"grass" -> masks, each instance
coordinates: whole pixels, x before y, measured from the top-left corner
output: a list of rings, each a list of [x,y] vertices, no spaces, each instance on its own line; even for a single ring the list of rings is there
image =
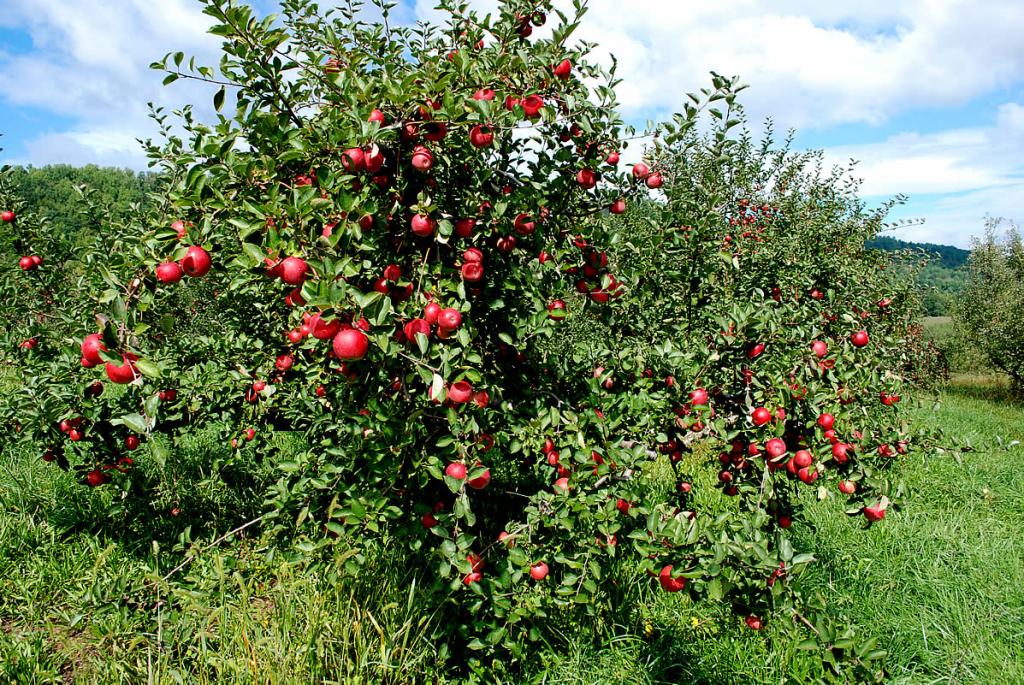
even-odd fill
[[[295,565],[268,558],[258,539],[243,539],[203,555],[168,582],[161,578],[180,558],[181,546],[165,534],[155,546],[140,536],[117,535],[116,526],[76,525],[76,521],[102,521],[102,508],[65,476],[26,455],[5,450],[0,465],[0,683],[450,683],[428,608],[438,602],[420,587],[419,576],[379,550],[359,578],[344,573],[342,557],[326,564]],[[917,455],[905,476],[913,492],[903,509],[867,531],[832,499],[811,506],[808,521],[797,527],[820,561],[800,582],[806,592],[819,592],[862,633],[877,637],[889,652],[887,682],[907,684],[1024,683],[1024,499],[1024,474],[1019,465],[1024,449],[1024,410],[977,377],[974,383],[953,384],[934,407],[929,401],[915,415],[917,424],[941,427],[977,446],[976,452]],[[772,628],[756,635],[721,610],[658,591],[638,578],[622,590],[622,606],[608,626],[566,625],[542,648],[532,672],[510,682],[566,684],[747,683],[807,682],[818,670],[813,660],[773,639]]]

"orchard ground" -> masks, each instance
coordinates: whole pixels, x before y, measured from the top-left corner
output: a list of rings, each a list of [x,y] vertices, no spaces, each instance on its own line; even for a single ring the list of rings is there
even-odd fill
[[[98,495],[32,454],[3,449],[0,476],[0,682],[168,683],[448,682],[449,675],[437,661],[432,618],[415,569],[404,568],[380,552],[356,579],[345,571],[343,551],[334,568],[301,568],[266,559],[258,538],[232,540],[206,552],[167,581],[161,579],[183,558],[181,552],[156,546],[144,536],[97,534]],[[939,398],[923,398],[913,418],[918,424],[938,426],[973,443],[975,451],[920,456],[906,474],[913,491],[905,508],[864,532],[862,517],[847,518],[835,497],[816,505],[794,527],[820,561],[799,583],[804,592],[820,592],[832,607],[887,648],[890,683],[1024,683],[1024,539],[1014,533],[1024,528],[1024,474],[1018,464],[1024,438],[1024,406],[1011,402],[981,374],[959,375]],[[771,626],[757,634],[746,629],[739,618],[656,589],[656,583],[638,575],[618,591],[620,609],[606,625],[557,625],[545,641],[545,667],[529,679],[539,683],[769,683],[805,681],[815,666],[799,651],[773,639]],[[197,461],[209,446],[199,439],[193,447]]]

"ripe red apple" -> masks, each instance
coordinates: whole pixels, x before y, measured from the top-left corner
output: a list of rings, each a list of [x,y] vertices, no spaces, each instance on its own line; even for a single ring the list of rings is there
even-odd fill
[[[156,269],[156,277],[159,282],[164,283],[176,283],[180,281],[183,275],[181,266],[177,262],[169,261],[158,265]]]
[[[794,455],[792,460],[795,468],[797,470],[811,466],[813,462],[813,456],[808,450],[799,450]]]
[[[746,625],[752,630],[757,631],[761,630],[763,624],[761,618],[755,615],[748,615],[745,620]]]
[[[754,359],[761,355],[764,351],[766,347],[764,343],[756,343],[750,347],[747,352],[747,357],[750,359]]]
[[[772,415],[765,407],[757,407],[752,413],[751,418],[754,425],[759,427],[764,425],[771,421]]]
[[[493,128],[487,126],[475,125],[470,132],[470,144],[477,148],[484,148],[492,145],[494,138]]]
[[[846,464],[849,458],[848,452],[852,450],[852,446],[848,444],[840,442],[836,442],[832,447],[832,454],[835,461],[841,465]]]
[[[540,109],[544,106],[544,101],[541,96],[534,94],[524,97],[520,104],[523,108],[525,113],[528,118],[535,118],[539,116]]]
[[[553,67],[553,72],[556,77],[562,80],[568,79],[571,73],[572,67],[572,63],[569,59],[565,59]]]
[[[430,325],[425,319],[415,318],[406,323],[403,328],[403,332],[407,340],[411,343],[416,343],[416,335],[421,334],[429,338],[430,332]]]
[[[556,492],[564,494],[569,492],[570,487],[568,478],[563,476],[556,480],[553,487]]]
[[[871,506],[864,507],[863,513],[869,522],[875,522],[884,519],[888,506],[890,502],[887,496],[883,496],[878,502]]]
[[[118,365],[108,361],[105,367],[106,374],[111,381],[117,384],[124,384],[131,383],[137,376],[137,372],[133,363],[134,359],[134,355],[122,355],[122,364]]]
[[[632,507],[632,503],[622,498],[618,498],[616,503],[616,507],[618,511],[627,516]]]
[[[463,279],[468,282],[473,283],[480,281],[483,277],[484,273],[483,265],[480,262],[475,261],[471,262],[467,262],[461,265],[460,270]]]
[[[659,573],[659,582],[663,590],[670,592],[678,592],[685,588],[686,582],[686,578],[676,578],[672,577],[673,565],[665,565]]]
[[[583,189],[591,189],[595,187],[597,183],[597,177],[594,171],[588,168],[580,169],[576,176],[576,181]]]
[[[423,146],[416,146],[413,150],[411,161],[412,166],[419,171],[426,172],[430,170],[434,163],[434,158],[432,152],[427,148]]]
[[[445,475],[456,480],[462,480],[466,477],[467,471],[466,466],[460,462],[451,462],[446,468]]]
[[[867,331],[862,329],[852,334],[851,339],[852,344],[856,347],[863,347],[867,345],[869,341],[869,337]]]
[[[838,485],[838,489],[844,494],[850,495],[855,493],[856,489],[856,485],[853,481],[843,479]]]
[[[647,176],[645,181],[647,186],[652,189],[660,188],[663,184],[663,179],[659,173],[653,173]]]
[[[140,446],[140,440],[137,436],[133,435],[128,435],[125,440],[125,449],[129,451],[133,451]]]
[[[537,562],[530,567],[530,575],[533,580],[539,581],[544,579],[549,574],[549,569],[546,563],[542,562]]]
[[[199,246],[191,246],[184,257],[180,261],[180,265],[185,274],[191,277],[201,277],[207,274],[210,270],[212,265],[212,261],[210,256],[205,249]]]
[[[620,198],[614,201],[609,207],[609,212],[616,215],[623,214],[626,210],[626,204],[625,200]]]
[[[632,174],[635,179],[640,180],[644,180],[650,175],[650,171],[649,167],[645,164],[641,163],[636,163],[632,168]]]
[[[436,225],[434,219],[427,215],[423,214],[415,214],[411,219],[410,225],[412,233],[420,237],[428,237],[433,235]]]
[[[474,100],[483,101],[492,101],[495,99],[496,95],[495,91],[489,88],[483,88],[475,92],[473,96],[472,96]]]
[[[343,152],[341,161],[343,167],[348,173],[353,174],[359,173],[365,169],[365,155],[362,149],[356,147],[347,149]]]
[[[482,490],[489,484],[491,477],[489,469],[485,469],[483,474],[475,478],[473,478],[467,481],[467,485],[472,488],[478,490]]]
[[[451,308],[445,308],[438,314],[438,324],[440,328],[449,331],[453,331],[459,328],[462,322],[462,318],[461,314],[457,309]]]
[[[827,431],[832,429],[835,422],[835,418],[832,414],[828,413],[823,413],[818,417],[817,422],[818,426]]]
[[[530,235],[535,231],[536,223],[528,214],[520,213],[514,218],[514,230],[521,235]]]
[[[709,395],[705,388],[697,388],[689,393],[689,397],[691,405],[696,406],[704,406],[708,404],[709,400]]]
[[[8,210],[4,210],[0,215],[0,219],[5,223],[10,223],[15,221],[16,216],[15,212]]]
[[[765,449],[769,456],[773,458],[779,457],[786,453],[787,447],[784,441],[779,438],[772,438],[766,442]]]
[[[438,323],[439,316],[442,310],[441,306],[435,302],[430,302],[425,306],[423,318],[428,324],[433,325]]]
[[[565,319],[568,312],[566,303],[563,300],[559,299],[551,302],[547,307],[550,318],[557,321],[561,321]]]
[[[107,482],[107,475],[98,469],[94,469],[87,474],[86,479],[87,484],[91,487],[99,487]]]
[[[421,517],[421,522],[424,527],[428,529],[432,528],[438,525],[438,521],[432,513],[428,512]]]
[[[36,265],[31,256],[24,256],[19,259],[19,267],[24,271],[29,271],[35,269]]]
[[[811,484],[817,480],[819,474],[816,470],[812,470],[814,467],[809,466],[807,467],[799,468],[797,474],[799,479],[806,484]]]
[[[454,227],[455,233],[458,237],[465,238],[471,237],[476,226],[477,222],[475,218],[463,218],[456,221]]]
[[[384,125],[385,121],[385,117],[382,111],[378,109],[374,109],[368,117],[367,122],[376,122],[381,125]]]
[[[448,389],[448,398],[452,403],[460,404],[468,402],[472,397],[473,392],[471,384],[465,380],[461,380],[451,384]]]
[[[305,260],[297,257],[287,257],[280,263],[280,278],[285,283],[294,286],[300,286],[306,279],[308,271],[308,266]]]
[[[342,328],[334,338],[332,346],[335,356],[342,361],[355,361],[363,359],[367,354],[369,347],[369,340],[363,332],[355,328]]]
[[[828,345],[823,341],[817,340],[812,343],[811,348],[814,354],[819,358],[823,357],[827,354],[828,350]]]
[[[615,151],[608,152],[605,162],[610,165],[617,165],[620,159],[619,152]]]

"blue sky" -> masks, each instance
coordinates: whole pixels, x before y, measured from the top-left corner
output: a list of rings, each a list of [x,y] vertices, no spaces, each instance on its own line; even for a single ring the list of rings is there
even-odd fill
[[[824,0],[592,0],[578,36],[602,45],[595,57],[604,61],[614,52],[624,81],[618,92],[627,118],[639,126],[675,111],[686,92],[706,85],[708,71],[739,75],[751,86],[742,99],[753,124],[771,116],[780,130],[795,126],[799,146],[823,148],[832,164],[857,159],[865,197],[873,203],[902,192],[911,198],[892,218],[923,220],[893,233],[900,237],[966,246],[989,214],[1024,222],[1024,2],[1017,0],[860,0],[856,2]],[[197,84],[177,83],[166,89],[147,64],[169,51],[182,50],[215,65],[218,41],[204,32],[209,23],[194,0],[0,0],[0,161],[18,163],[92,163],[145,168],[136,139],[155,135],[145,107],[148,100],[169,108],[188,102],[209,102],[210,94]],[[433,0],[401,0],[395,17],[407,22],[431,17]],[[493,9],[498,0],[471,0],[476,8]],[[260,11],[273,11],[274,0],[255,0]]]

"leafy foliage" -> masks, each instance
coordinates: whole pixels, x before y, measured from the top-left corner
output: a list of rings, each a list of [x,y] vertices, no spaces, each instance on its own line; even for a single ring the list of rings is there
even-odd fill
[[[1024,247],[1019,230],[1011,224],[1001,236],[1002,221],[994,220],[987,224],[984,237],[974,240],[968,268],[968,283],[956,309],[954,318],[960,337],[973,341],[994,369],[1006,374],[1019,391],[1024,384],[1024,335],[1019,316],[1024,308]]]

